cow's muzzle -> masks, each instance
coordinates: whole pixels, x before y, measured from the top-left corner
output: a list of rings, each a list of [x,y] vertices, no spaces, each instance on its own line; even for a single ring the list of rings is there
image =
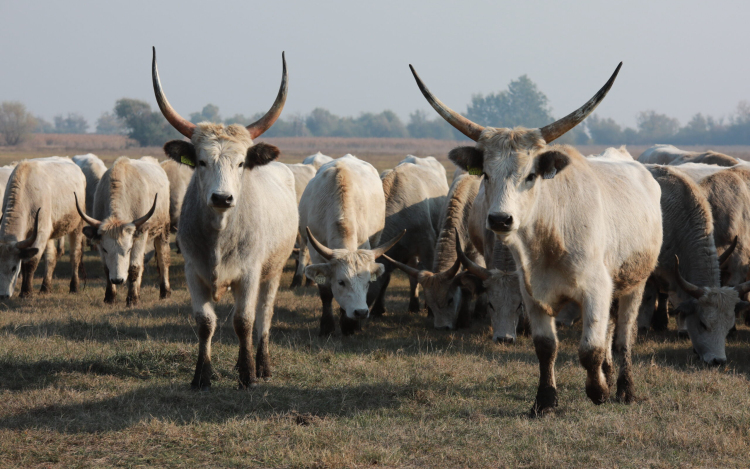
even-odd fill
[[[235,205],[235,201],[232,194],[220,193],[216,192],[211,195],[211,205],[214,209],[223,210],[229,209]]]
[[[116,278],[110,280],[112,284],[116,285],[120,285],[124,283],[124,279],[122,278]]]
[[[509,214],[502,212],[496,212],[488,214],[487,221],[488,226],[492,231],[497,232],[511,232],[513,225],[513,216]]]
[[[356,309],[353,314],[355,318],[359,319],[363,319],[368,317],[369,310],[367,309]]]

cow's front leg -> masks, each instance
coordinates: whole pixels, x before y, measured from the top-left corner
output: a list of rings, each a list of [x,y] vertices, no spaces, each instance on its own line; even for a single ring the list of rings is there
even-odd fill
[[[617,381],[617,392],[616,396],[619,401],[626,403],[631,403],[636,399],[633,379],[632,374],[632,361],[631,354],[633,339],[633,332],[634,324],[637,318],[638,310],[638,306],[642,300],[644,285],[639,285],[634,291],[627,295],[620,298],[614,342],[614,350],[619,360],[620,372]]]
[[[539,361],[540,378],[536,398],[530,412],[531,417],[542,416],[554,409],[558,404],[554,366],[557,352],[557,340],[553,317],[549,315],[533,301],[528,301],[526,296],[524,301],[529,320],[530,327],[536,354]]]
[[[117,292],[116,287],[112,282],[110,278],[110,273],[106,263],[102,263],[104,264],[104,271],[107,284],[105,288],[105,292],[104,303],[111,304],[115,303],[116,299]]]
[[[273,307],[281,276],[281,269],[280,267],[278,275],[260,284],[260,288],[256,310],[255,328],[258,343],[256,357],[256,376],[260,379],[268,380],[272,377],[269,344],[271,323],[273,315]]]
[[[210,288],[194,273],[189,263],[186,263],[185,268],[186,281],[189,289],[194,316],[198,330],[199,346],[197,362],[194,377],[191,383],[191,388],[195,390],[208,390],[211,386],[212,371],[211,360],[211,342],[217,323],[217,318],[211,300]]]
[[[54,270],[58,259],[58,252],[56,240],[49,239],[47,243],[44,256],[44,261],[45,267],[43,281],[40,289],[40,293],[48,293],[52,291],[52,283]]]
[[[170,298],[171,294],[171,288],[169,280],[169,269],[171,261],[171,255],[168,237],[169,237],[168,225],[166,225],[163,233],[157,235],[154,240],[155,252],[160,281],[160,299]]]
[[[612,287],[611,281],[605,271],[597,286],[592,291],[584,294],[582,308],[582,321],[583,331],[579,349],[579,356],[580,362],[587,372],[586,387],[586,394],[594,404],[602,404],[608,400],[610,392],[603,366],[608,355],[606,348],[610,345],[608,338],[609,313]]]
[[[253,328],[256,316],[256,307],[258,299],[258,275],[250,274],[241,283],[237,282],[232,284],[232,289],[235,299],[235,312],[233,322],[235,331],[239,340],[239,353],[236,367],[239,373],[239,389],[246,389],[257,385],[256,369],[253,359]]]
[[[27,261],[22,262],[21,267],[22,282],[20,296],[22,298],[30,298],[33,294],[33,282],[34,274],[40,261],[39,257],[35,256]]]
[[[148,238],[148,234],[143,234],[134,238],[133,245],[130,256],[130,266],[128,272],[128,293],[126,301],[126,306],[135,306],[139,303],[140,297],[140,290],[142,279],[145,251]]]
[[[319,335],[324,336],[332,334],[335,332],[335,320],[332,311],[332,306],[333,294],[331,288],[325,285],[318,285],[322,306],[322,314],[320,324],[320,330]]]

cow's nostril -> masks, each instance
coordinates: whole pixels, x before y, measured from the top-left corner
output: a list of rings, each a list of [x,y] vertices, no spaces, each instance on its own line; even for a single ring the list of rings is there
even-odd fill
[[[488,214],[487,220],[489,227],[494,231],[510,231],[513,224],[513,219],[512,215],[506,213],[500,212],[497,212]]]
[[[727,360],[726,359],[714,358],[712,362],[712,365],[717,366],[722,366],[726,364],[727,362]]]
[[[515,338],[511,337],[497,337],[495,338],[494,339],[495,343],[502,344],[506,344],[511,345],[515,343]]]
[[[119,285],[124,283],[124,279],[120,278],[115,278],[117,279],[112,279],[111,282],[112,283],[116,285]]]
[[[354,311],[354,316],[357,318],[366,318],[368,315],[368,309],[358,309]]]
[[[233,202],[233,197],[231,194],[215,193],[211,197],[211,201],[212,205],[216,207],[223,208],[230,207]]]

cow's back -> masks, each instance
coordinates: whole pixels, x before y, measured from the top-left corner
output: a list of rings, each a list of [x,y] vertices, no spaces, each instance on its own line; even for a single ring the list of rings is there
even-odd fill
[[[692,155],[693,153],[678,148],[672,145],[658,144],[647,149],[639,156],[638,161],[644,164],[669,164],[673,161],[678,158]]]
[[[178,163],[171,158],[160,163],[168,178],[170,187],[170,199],[169,203],[170,209],[170,217],[172,229],[176,229],[179,223],[179,218],[181,211],[183,200],[194,171],[190,166]]]
[[[301,163],[303,164],[288,164],[286,165],[291,171],[294,176],[296,200],[298,205],[305,189],[310,180],[315,176],[317,169],[314,165]]]
[[[467,173],[462,173],[454,180],[449,190],[444,210],[440,217],[438,239],[436,247],[436,254],[433,266],[433,272],[440,272],[449,268],[456,261],[455,238],[454,229],[457,230],[468,256],[474,254],[475,250],[473,244],[465,242],[469,239],[469,222],[472,208],[480,188],[481,178]]]

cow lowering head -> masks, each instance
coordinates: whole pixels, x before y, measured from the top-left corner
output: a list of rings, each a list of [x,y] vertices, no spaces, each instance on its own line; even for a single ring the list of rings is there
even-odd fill
[[[620,63],[608,82],[596,95],[579,109],[560,120],[539,129],[482,127],[447,107],[430,92],[410,65],[413,74],[422,93],[435,110],[448,122],[468,137],[476,142],[476,146],[459,147],[449,152],[449,157],[456,165],[472,174],[484,174],[488,205],[486,227],[502,239],[517,231],[533,213],[532,209],[538,188],[563,171],[567,165],[571,164],[573,149],[565,146],[546,146],[583,121],[601,102],[613,84],[622,64]]]
[[[679,287],[693,298],[684,302],[677,307],[677,312],[683,315],[686,327],[695,351],[705,363],[713,365],[722,365],[726,363],[725,342],[726,336],[735,324],[735,313],[741,310],[747,310],[750,304],[740,299],[750,290],[750,281],[734,287],[699,287],[689,282],[682,277],[679,268],[679,259],[675,255],[675,274]]]
[[[319,242],[306,227],[308,239],[314,248],[326,261],[325,263],[308,265],[305,269],[305,275],[320,285],[326,285],[330,287],[334,297],[348,318],[357,319],[366,318],[370,312],[366,301],[369,284],[384,273],[384,266],[375,261],[397,243],[405,233],[405,230],[396,237],[372,250],[364,249],[351,250],[345,249],[330,249]]]
[[[488,298],[488,305],[490,312],[493,331],[493,342],[500,343],[513,344],[516,339],[516,332],[523,309],[521,293],[518,283],[518,277],[516,272],[505,272],[498,269],[487,269],[473,262],[466,256],[461,247],[460,241],[457,236],[456,249],[457,255],[467,272],[466,281],[474,281],[478,291],[486,291]]]
[[[146,214],[132,221],[124,221],[112,216],[103,221],[97,220],[87,215],[81,208],[76,193],[75,198],[77,211],[82,219],[89,225],[83,228],[83,234],[97,246],[103,261],[109,272],[109,280],[116,285],[123,284],[128,275],[128,271],[134,239],[140,227],[152,217],[156,209],[158,194],[155,195],[152,207]]]
[[[15,289],[15,285],[19,275],[22,261],[32,258],[38,254],[39,249],[33,246],[36,240],[38,234],[39,214],[41,207],[36,212],[34,225],[32,233],[25,239],[21,241],[13,242],[0,243],[0,299],[6,299],[11,297]],[[0,223],[2,223],[2,217],[0,217]]]
[[[163,92],[159,77],[154,49],[152,65],[152,78],[155,95],[161,111],[170,124],[191,141],[176,140],[165,143],[164,150],[166,155],[178,162],[195,168],[194,177],[205,204],[218,214],[220,220],[224,220],[224,215],[235,206],[242,190],[242,176],[245,171],[264,165],[276,159],[280,153],[277,147],[264,143],[254,144],[253,140],[269,129],[278,118],[284,106],[287,93],[288,79],[285,58],[282,52],[283,72],[280,90],[271,109],[257,121],[245,127],[235,124],[229,125],[206,123],[194,124],[184,119],[172,108]],[[224,223],[220,222],[219,227],[224,228]]]

